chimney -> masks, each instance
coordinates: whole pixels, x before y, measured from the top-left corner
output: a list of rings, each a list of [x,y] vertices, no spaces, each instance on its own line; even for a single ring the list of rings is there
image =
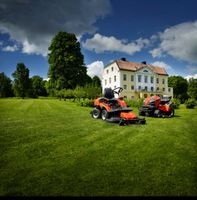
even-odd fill
[[[122,61],[126,61],[126,58],[122,57],[121,59]]]
[[[146,61],[145,61],[141,62],[141,63],[146,65]]]

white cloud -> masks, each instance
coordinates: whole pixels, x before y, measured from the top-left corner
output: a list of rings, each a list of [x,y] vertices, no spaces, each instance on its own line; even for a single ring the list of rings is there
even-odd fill
[[[85,33],[94,33],[97,29],[94,25],[98,18],[102,18],[111,12],[110,0],[71,0],[73,1],[58,0],[58,2],[49,0],[42,1],[22,0],[14,0],[10,1],[6,0],[1,0],[0,5],[0,33],[5,33],[9,34],[11,40],[16,41],[22,45],[22,51],[29,54],[32,53],[38,54],[46,56],[48,51],[48,47],[50,44],[52,38],[57,32],[62,31],[70,32],[76,34],[79,39]]]
[[[192,73],[197,73],[197,66],[188,66],[186,67],[189,72]]]
[[[171,69],[173,68],[164,62],[162,61],[156,61],[150,64],[154,65],[152,66],[156,66],[161,67],[167,69]]]
[[[193,74],[195,75],[188,75],[184,77],[185,79],[189,80],[191,78],[197,79],[197,74]]]
[[[9,52],[14,52],[18,50],[19,49],[17,45],[11,46],[8,45],[8,46],[2,48],[2,51]]]
[[[162,53],[170,55],[175,58],[193,63],[197,63],[197,21],[193,21],[195,22],[190,22],[182,23],[167,29],[162,33],[159,33],[159,37],[161,41],[159,47],[150,51],[150,52],[154,58],[155,57],[161,56]]]
[[[161,58],[159,57],[162,57],[162,52],[161,48],[156,48],[154,49],[150,51],[149,51],[152,55],[153,58],[157,57]]]
[[[90,77],[94,77],[95,75],[101,78],[102,77],[102,73],[103,71],[104,65],[102,61],[96,61],[88,65],[87,66],[87,73]]]
[[[139,52],[143,48],[149,44],[149,40],[140,38],[133,42],[131,42],[129,43],[124,40],[119,40],[116,38],[112,36],[109,37],[101,35],[97,33],[97,34],[94,35],[93,38],[89,39],[82,43],[83,47],[89,50],[93,50],[97,53],[101,53],[106,51],[117,52],[121,52],[126,53],[130,55],[134,54],[135,52]]]

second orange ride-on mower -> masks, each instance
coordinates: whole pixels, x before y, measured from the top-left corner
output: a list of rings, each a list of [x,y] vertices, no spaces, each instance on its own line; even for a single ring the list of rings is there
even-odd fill
[[[158,95],[150,97],[149,97],[145,99],[144,104],[139,110],[139,115],[144,116],[161,117],[173,117],[174,115],[174,110],[173,103],[171,101],[171,96],[156,96]]]
[[[109,122],[119,123],[119,125],[138,124],[145,124],[146,120],[143,118],[139,118],[135,113],[131,112],[133,110],[129,108],[128,108],[125,102],[122,97],[114,98],[114,94],[118,94],[119,95],[123,90],[123,88],[119,87],[118,87],[113,90],[110,88],[105,88],[104,93],[104,97],[100,97],[98,98],[94,101],[94,105],[95,107],[91,113],[93,118],[98,119],[98,118],[102,118],[102,120]]]

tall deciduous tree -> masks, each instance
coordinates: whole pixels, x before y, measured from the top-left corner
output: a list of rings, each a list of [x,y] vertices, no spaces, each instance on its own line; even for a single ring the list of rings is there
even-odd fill
[[[180,76],[172,76],[168,78],[168,85],[169,87],[173,87],[174,97],[180,99],[181,103],[184,103],[185,100],[188,99],[187,88],[188,90],[188,84],[187,80]]]
[[[5,97],[9,97],[13,96],[13,93],[12,88],[11,79],[8,77],[2,72],[1,74],[0,72],[0,98]]]
[[[66,89],[70,88],[71,89],[75,88],[78,85],[84,85],[87,79],[86,68],[84,65],[84,58],[81,52],[80,45],[80,44],[77,40],[76,36],[73,34],[65,32],[59,32],[52,40],[51,44],[49,48],[50,53],[48,54],[49,58],[48,61],[50,66],[49,69],[48,75],[50,79],[51,85],[52,85],[58,90],[66,88]]]
[[[194,99],[197,100],[197,79],[191,78],[190,80],[189,78],[188,92],[189,96]]]
[[[18,63],[16,67],[16,71],[11,75],[14,77],[14,83],[13,88],[14,86],[14,92],[16,96],[24,98],[26,96],[28,96],[30,83],[29,76],[29,69],[22,63]]]
[[[46,94],[45,83],[43,80],[44,79],[37,75],[32,77],[31,78],[31,88],[32,96],[35,97],[42,96],[46,96],[47,92]]]

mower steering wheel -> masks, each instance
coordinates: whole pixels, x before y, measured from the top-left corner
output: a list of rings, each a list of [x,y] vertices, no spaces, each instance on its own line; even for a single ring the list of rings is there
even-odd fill
[[[114,93],[119,95],[123,90],[123,88],[119,87],[116,88],[112,90],[113,92]],[[119,89],[118,90],[118,91],[115,90]]]

